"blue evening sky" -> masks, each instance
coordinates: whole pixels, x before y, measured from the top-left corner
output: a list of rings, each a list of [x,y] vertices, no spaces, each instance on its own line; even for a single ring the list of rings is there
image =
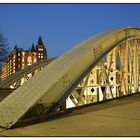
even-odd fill
[[[47,48],[49,57],[59,56],[60,55],[82,41],[96,34],[97,33],[105,31],[112,28],[130,26],[135,26],[140,27],[140,4],[0,4],[0,32],[2,32],[8,40],[9,46],[12,50],[15,44],[16,44],[20,47],[27,49],[31,47],[32,43],[37,43],[38,37],[41,34],[43,41]]]

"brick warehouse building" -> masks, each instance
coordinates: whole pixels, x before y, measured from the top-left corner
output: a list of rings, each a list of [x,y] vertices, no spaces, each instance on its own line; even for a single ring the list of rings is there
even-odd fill
[[[2,66],[1,73],[1,79],[4,80],[10,75],[21,69],[25,69],[24,68],[33,64],[39,61],[42,61],[47,58],[47,52],[42,40],[41,36],[39,36],[38,43],[35,48],[34,44],[32,44],[32,47],[27,50],[26,51],[21,48],[18,48],[17,45],[16,45],[7,59],[3,64]]]

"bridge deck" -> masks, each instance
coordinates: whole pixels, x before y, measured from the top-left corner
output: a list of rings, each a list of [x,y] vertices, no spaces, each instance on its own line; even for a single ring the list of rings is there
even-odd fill
[[[85,108],[83,109],[73,111],[71,114],[64,115],[63,117],[50,121],[45,122],[32,125],[19,128],[17,128],[9,130],[5,130],[1,128],[0,129],[0,136],[140,136],[140,94],[137,94],[130,97],[127,97],[120,99],[115,100],[94,106]]]

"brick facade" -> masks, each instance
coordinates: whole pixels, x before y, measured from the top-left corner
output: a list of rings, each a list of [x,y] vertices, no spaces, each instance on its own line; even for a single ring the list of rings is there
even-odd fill
[[[40,35],[38,42],[38,43],[35,48],[34,43],[31,48],[28,49],[30,50],[26,50],[26,51],[21,48],[18,48],[17,45],[16,45],[7,59],[6,62],[3,63],[2,68],[1,75],[1,79],[4,80],[10,75],[21,69],[25,69],[24,68],[33,64],[39,61],[42,61],[47,58],[47,54],[45,46],[44,47],[42,40]]]

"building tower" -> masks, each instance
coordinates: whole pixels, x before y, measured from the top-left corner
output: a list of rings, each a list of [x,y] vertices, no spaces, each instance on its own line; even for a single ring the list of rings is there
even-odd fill
[[[42,61],[47,58],[47,54],[46,49],[43,43],[41,36],[39,36],[38,43],[38,45],[36,45],[37,57],[38,60],[36,61]]]

